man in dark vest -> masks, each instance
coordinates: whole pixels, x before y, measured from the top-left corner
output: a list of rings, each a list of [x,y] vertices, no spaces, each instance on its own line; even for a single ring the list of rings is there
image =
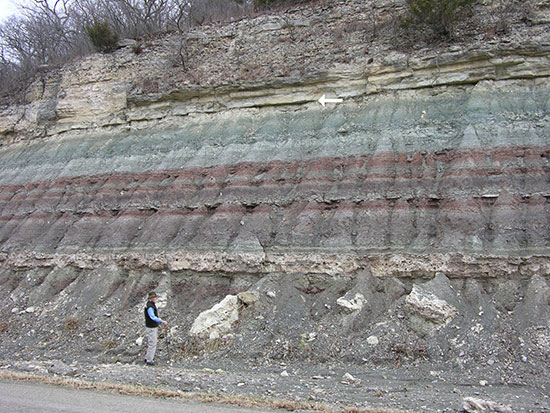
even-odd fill
[[[146,328],[145,336],[147,341],[147,350],[145,358],[145,363],[148,365],[154,365],[154,358],[156,350],[158,337],[158,326],[161,324],[166,326],[167,322],[159,318],[156,303],[158,296],[155,292],[150,292],[148,295],[148,300],[144,311]]]

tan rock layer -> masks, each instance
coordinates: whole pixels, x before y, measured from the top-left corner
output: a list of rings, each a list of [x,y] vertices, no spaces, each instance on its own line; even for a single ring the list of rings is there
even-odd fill
[[[326,92],[345,98],[358,98],[390,91],[466,85],[474,85],[482,81],[498,81],[514,79],[544,79],[550,76],[550,44],[547,39],[549,20],[547,7],[542,3],[531,6],[531,26],[516,22],[510,27],[510,38],[494,38],[483,32],[462,44],[432,49],[421,49],[411,53],[398,50],[405,39],[396,39],[396,16],[403,12],[402,2],[384,1],[373,4],[369,2],[338,2],[326,7],[307,7],[294,9],[284,15],[260,16],[221,26],[216,25],[195,29],[184,35],[171,35],[151,42],[136,56],[129,47],[110,55],[90,56],[44,76],[29,90],[29,104],[7,108],[0,113],[0,134],[6,143],[77,130],[91,130],[102,128],[150,127],[161,120],[174,121],[193,113],[209,113],[238,109],[313,104]],[[480,15],[490,16],[492,4],[478,5]],[[491,28],[491,17],[479,23],[480,27]],[[178,51],[186,49],[184,71]]]
[[[264,256],[256,260],[242,253],[231,254],[209,250],[205,251],[166,251],[155,253],[121,252],[90,253],[80,252],[75,254],[53,253],[10,253],[0,255],[0,262],[6,270],[24,271],[34,268],[49,268],[53,270],[70,267],[86,270],[109,267],[113,265],[134,270],[145,269],[174,272],[189,271],[232,274],[253,273],[258,275],[272,273],[287,273],[322,274],[330,277],[337,276],[351,277],[362,269],[370,268],[372,275],[378,278],[390,277],[407,278],[432,278],[437,272],[443,272],[451,278],[518,278],[525,279],[535,275],[550,277],[550,261],[547,256],[508,257],[451,253],[416,254],[404,253],[384,253],[363,255],[358,251],[321,252],[315,251],[297,253],[291,248],[288,252],[282,249],[266,250]]]

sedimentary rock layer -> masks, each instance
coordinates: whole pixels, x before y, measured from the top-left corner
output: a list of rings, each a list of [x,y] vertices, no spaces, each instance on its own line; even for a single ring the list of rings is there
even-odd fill
[[[240,241],[239,234],[246,234],[264,247],[316,248],[359,251],[410,250],[419,251],[456,250],[474,252],[523,254],[545,252],[549,241],[548,214],[550,193],[546,179],[548,172],[544,147],[514,147],[497,150],[462,151],[450,149],[437,154],[404,153],[398,154],[387,153],[341,158],[325,158],[292,162],[244,163],[206,168],[187,168],[135,173],[116,173],[69,178],[2,187],[2,247],[9,250],[22,247],[48,251],[91,247],[106,248],[175,249],[188,246],[225,249]]]
[[[370,264],[375,275],[433,275],[440,264],[450,276],[549,273],[550,221],[550,89],[548,85],[550,47],[545,37],[548,9],[544,3],[533,4],[529,26],[517,20],[513,37],[489,40],[483,32],[469,44],[409,53],[393,44],[392,11],[401,10],[402,4],[389,1],[375,4],[348,2],[290,10],[284,17],[267,15],[154,40],[138,56],[127,47],[111,55],[91,56],[46,75],[29,92],[27,104],[3,109],[0,125],[4,145],[0,147],[0,252],[7,265],[92,265],[109,262],[174,270],[351,273]],[[322,95],[343,97],[344,103],[323,108],[316,101]],[[173,57],[184,45],[188,53],[184,71]],[[494,6],[478,6],[484,14]]]
[[[101,254],[164,253],[179,255],[184,264],[164,264],[169,268],[207,269],[213,255],[222,261],[212,269],[236,271],[281,269],[270,264],[301,253],[304,264],[327,261],[319,271],[353,272],[374,254],[452,254],[460,256],[517,256],[536,261],[547,255],[550,242],[550,121],[550,89],[540,80],[482,82],[473,87],[396,92],[364,98],[329,109],[311,105],[290,109],[251,109],[196,115],[174,124],[139,131],[87,132],[1,148],[0,244],[3,252],[29,251],[64,254],[82,251]],[[339,255],[354,263],[341,268]],[[412,267],[402,273],[410,274],[419,269]],[[289,264],[286,270],[301,268]],[[458,274],[465,266],[454,268]]]

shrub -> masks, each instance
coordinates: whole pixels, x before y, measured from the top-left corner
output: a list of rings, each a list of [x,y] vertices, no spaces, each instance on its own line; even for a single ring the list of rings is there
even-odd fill
[[[91,26],[87,26],[87,31],[90,39],[95,48],[100,52],[107,53],[115,50],[119,39],[119,37],[117,33],[113,31],[107,22],[96,22]]]
[[[403,27],[420,26],[426,26],[432,30],[436,36],[448,38],[452,36],[454,26],[463,18],[465,9],[473,4],[478,0],[406,0],[409,7],[409,15],[403,22]]]
[[[255,3],[256,7],[261,8],[266,8],[270,7],[274,2],[275,4],[275,0],[255,0]]]

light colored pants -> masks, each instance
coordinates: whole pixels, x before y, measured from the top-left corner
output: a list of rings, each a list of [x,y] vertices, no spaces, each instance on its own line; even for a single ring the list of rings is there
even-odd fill
[[[145,337],[147,341],[147,350],[145,358],[146,362],[153,362],[157,346],[158,336],[158,328],[146,328]]]

